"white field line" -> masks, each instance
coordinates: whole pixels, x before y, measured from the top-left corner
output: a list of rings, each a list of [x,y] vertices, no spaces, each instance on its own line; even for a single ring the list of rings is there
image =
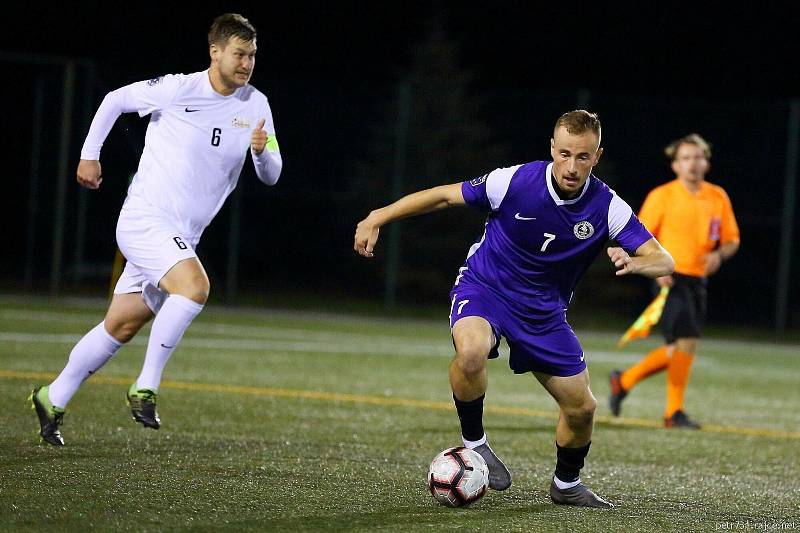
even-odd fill
[[[419,342],[418,337],[411,338],[401,335],[364,334],[336,331],[309,330],[300,326],[295,328],[289,327],[246,325],[231,325],[223,323],[209,323],[203,320],[197,323],[208,333],[223,335],[328,341],[371,342]],[[96,323],[100,318],[100,313],[94,312],[64,313],[49,311],[20,310],[4,308],[0,310],[0,325],[7,320],[77,324]],[[800,345],[791,345],[750,341],[717,339],[701,339],[702,345],[717,351],[726,351],[767,353],[771,356],[800,357]],[[301,322],[318,319],[333,324],[343,324],[342,320],[333,320],[335,316],[322,313],[277,312],[273,315],[268,311],[259,310],[259,315],[267,319],[271,316],[294,316]],[[402,318],[396,322],[383,318],[352,318],[351,323],[379,328],[383,324],[409,323],[412,327],[415,323]],[[596,358],[600,355],[611,357],[616,361],[637,360],[641,355],[611,351],[593,351],[588,353]],[[614,345],[619,336],[606,332],[578,331],[579,338],[585,336]],[[436,332],[436,323],[420,323],[430,327],[430,332]],[[447,336],[446,326],[442,323],[442,335]],[[233,310],[224,314],[236,315],[237,311]],[[642,354],[647,350],[643,346]],[[654,333],[654,339],[659,337]]]
[[[316,353],[332,355],[349,355],[406,356],[451,357],[453,353],[452,345],[444,341],[412,341],[402,337],[363,337],[343,335],[337,340],[323,336],[306,340],[283,340],[264,338],[245,338],[239,333],[226,338],[214,338],[186,335],[179,346],[190,349],[224,351],[248,351],[268,353]],[[30,344],[56,344],[68,347],[74,345],[80,338],[82,334],[41,334],[7,331],[0,331],[0,342],[10,342]],[[642,355],[599,350],[586,351],[586,363],[612,363],[622,366],[628,366],[638,361]],[[734,367],[715,360],[697,358],[694,365],[708,369],[718,369],[725,368],[729,371],[735,371]],[[135,338],[126,345],[144,348],[147,344],[147,337],[143,335]],[[500,348],[501,356],[504,360],[508,357],[508,347],[503,343]]]
[[[212,338],[185,337],[179,345],[184,348],[216,350],[276,352],[297,352],[339,354],[358,354],[449,357],[452,353],[452,348],[446,343],[410,343],[405,341],[399,342],[371,342],[367,343],[349,342],[345,343],[269,340],[270,339]],[[20,343],[74,345],[80,338],[80,334],[36,334],[16,332],[0,332],[0,342],[15,342]],[[136,337],[128,345],[144,347],[147,343],[146,337]]]

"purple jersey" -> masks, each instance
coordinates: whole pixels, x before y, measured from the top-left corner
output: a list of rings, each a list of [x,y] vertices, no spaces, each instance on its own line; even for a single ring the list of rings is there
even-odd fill
[[[519,312],[533,318],[545,318],[566,311],[576,285],[609,238],[614,239],[630,254],[653,237],[633,213],[629,205],[604,183],[591,174],[579,195],[573,199],[563,200],[558,197],[551,182],[552,162],[536,161],[527,164],[495,170],[484,176],[462,183],[462,191],[466,204],[489,213],[484,234],[470,249],[465,266],[461,269],[455,285],[462,279],[486,287]]]

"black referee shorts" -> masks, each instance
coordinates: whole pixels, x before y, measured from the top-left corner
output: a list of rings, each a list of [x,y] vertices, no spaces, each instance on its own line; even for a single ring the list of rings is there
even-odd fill
[[[693,338],[700,337],[702,328],[705,322],[707,311],[707,278],[690,276],[678,274],[673,274],[674,284],[670,291],[666,301],[661,320],[662,333],[667,344],[672,344],[677,338]]]

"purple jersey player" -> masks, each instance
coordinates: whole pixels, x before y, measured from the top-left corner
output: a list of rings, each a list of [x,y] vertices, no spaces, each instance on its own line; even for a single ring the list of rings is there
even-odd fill
[[[515,373],[532,372],[560,406],[560,415],[556,430],[557,462],[549,493],[554,503],[606,508],[612,506],[581,483],[579,474],[590,446],[596,401],[591,391],[582,348],[565,316],[575,286],[609,238],[621,244],[606,250],[619,275],[635,273],[654,278],[672,273],[674,261],[638,220],[627,203],[590,172],[602,156],[600,122],[596,115],[580,109],[562,115],[556,123],[551,141],[552,162],[539,161],[495,170],[477,179],[416,192],[371,213],[356,229],[354,249],[363,256],[371,257],[381,227],[394,220],[457,205],[467,205],[488,213],[485,233],[469,250],[465,264],[461,267],[451,293],[450,325],[456,353],[450,367],[450,381],[461,426],[464,445],[479,452],[488,462],[491,488],[502,491],[511,485],[511,474],[488,445],[482,422],[484,397],[487,386],[486,360],[496,356],[501,337],[505,337],[510,348],[510,366]]]

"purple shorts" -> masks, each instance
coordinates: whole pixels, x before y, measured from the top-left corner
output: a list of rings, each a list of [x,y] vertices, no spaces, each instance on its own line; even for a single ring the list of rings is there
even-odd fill
[[[516,373],[524,373],[532,371],[555,376],[566,377],[578,374],[586,368],[583,351],[578,339],[568,323],[564,313],[540,319],[522,315],[517,310],[510,308],[504,300],[485,287],[461,280],[459,284],[454,286],[450,294],[451,305],[450,322],[451,329],[459,319],[470,316],[477,316],[483,318],[491,325],[495,338],[495,344],[488,358],[495,358],[499,356],[498,349],[501,337],[505,337],[510,348],[509,366]]]

